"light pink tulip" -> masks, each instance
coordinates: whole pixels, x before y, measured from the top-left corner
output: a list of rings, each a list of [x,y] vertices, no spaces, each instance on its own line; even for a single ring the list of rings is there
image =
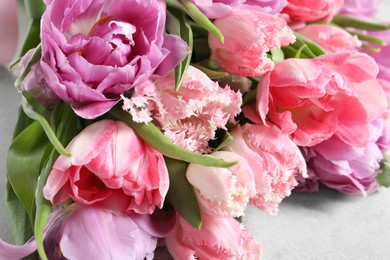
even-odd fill
[[[357,52],[344,52],[346,53],[327,54],[314,59],[287,59],[277,64],[274,70],[265,76],[258,85],[257,100],[257,110],[265,125],[269,119],[286,133],[290,133],[294,142],[301,146],[313,146],[335,135],[348,144],[355,146],[363,146],[367,144],[369,136],[369,123],[383,114],[387,107],[387,102],[382,88],[376,79],[378,68],[374,60],[367,55]]]
[[[16,0],[2,0],[0,7],[0,64],[7,64],[13,58],[18,45],[18,31],[19,33],[18,24],[18,9]]]
[[[298,21],[306,22],[318,20],[323,20],[330,21],[333,17],[340,9],[343,4],[344,0],[318,0],[314,1],[310,0],[287,0],[288,4],[283,10],[282,12],[287,13],[293,20]]]
[[[199,203],[209,214],[211,214],[223,217],[227,216],[234,217],[238,217],[244,214],[244,211],[250,198],[255,195],[255,184],[252,170],[246,161],[241,157],[233,152],[223,151],[219,151],[211,154],[211,156],[228,161],[237,161],[238,163],[229,168],[223,168],[209,167],[192,163],[187,168],[186,176],[189,182],[193,187]]]
[[[61,99],[70,104],[79,116],[90,119],[95,118],[107,112],[120,100],[120,95],[152,77],[156,77],[164,75],[175,67],[189,52],[187,44],[178,36],[166,34],[165,29],[166,10],[165,1],[154,0],[52,0],[46,2],[47,8],[41,19],[41,36],[42,58],[40,64],[47,84]]]
[[[358,36],[353,36],[344,30],[337,27],[324,24],[310,24],[299,30],[297,32],[318,44],[328,52],[333,53],[346,51],[355,50],[362,45],[362,42],[356,37]]]
[[[228,122],[234,122],[234,117],[241,112],[242,96],[240,92],[235,92],[228,86],[221,87],[200,70],[189,65],[179,91],[174,90],[175,78],[173,73],[167,75],[151,82],[147,82],[134,88],[134,92],[130,99],[123,97],[124,101],[124,109],[128,111],[137,122],[150,122],[154,117],[163,132],[173,143],[191,151],[202,152],[210,152],[208,145],[209,140],[215,138],[215,132],[218,128],[225,129]]]
[[[274,14],[279,13],[288,2],[285,0],[191,0],[208,18],[212,19],[221,18],[227,16],[236,11],[240,9],[254,10]]]
[[[298,174],[307,177],[306,163],[300,151],[295,143],[285,134],[284,134],[275,126],[268,127],[260,125],[253,125],[247,124],[232,131],[233,141],[223,149],[234,152],[245,158],[252,169],[255,181],[256,195],[249,201],[258,207],[272,214],[276,214],[278,210],[278,205],[285,197],[290,195],[292,190],[297,184],[295,178]]]
[[[268,14],[256,11],[240,10],[226,17],[215,20],[214,24],[221,32],[225,38],[224,44],[210,34],[209,37],[209,44],[212,54],[212,59],[216,60],[221,67],[229,73],[245,76],[259,76],[273,69],[274,65],[273,61],[267,57],[267,52],[271,49],[287,45],[295,40],[292,30],[288,27],[286,23],[282,18]]]
[[[167,169],[162,155],[152,148],[136,135],[134,131],[126,124],[118,121],[102,120],[89,126],[71,141],[67,148],[71,154],[70,158],[61,154],[55,163],[44,188],[44,194],[55,206],[69,198],[75,201],[87,205],[96,205],[115,212],[127,212],[134,211],[141,214],[154,212],[156,206],[162,208],[169,185],[169,179]]]
[[[244,227],[238,221],[233,218],[228,217],[224,218],[210,215],[205,212],[201,211],[202,225],[200,230],[195,229],[184,219],[178,215],[176,226],[170,234],[165,240],[167,248],[175,260],[189,260],[195,259],[206,260],[210,259],[221,260],[252,259],[261,259],[261,247]]]

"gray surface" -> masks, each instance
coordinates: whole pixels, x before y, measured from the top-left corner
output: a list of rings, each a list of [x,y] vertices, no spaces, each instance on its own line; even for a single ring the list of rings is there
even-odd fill
[[[355,259],[362,260],[369,259],[380,260],[390,259],[390,189],[383,189],[378,192],[367,197],[346,196],[327,189],[322,189],[318,194],[301,194],[297,193],[284,200],[280,207],[279,216],[271,216],[253,207],[249,207],[244,218],[244,224],[252,234],[263,246],[264,259],[321,259],[344,260]],[[4,68],[0,68],[0,216],[0,237],[7,241],[12,241],[11,232],[9,228],[8,219],[5,209],[5,168],[6,152],[10,143],[12,131],[15,123],[19,98],[18,94],[13,87],[13,78]],[[390,9],[390,4],[389,0],[383,0],[383,6],[380,11],[380,16],[384,18]]]

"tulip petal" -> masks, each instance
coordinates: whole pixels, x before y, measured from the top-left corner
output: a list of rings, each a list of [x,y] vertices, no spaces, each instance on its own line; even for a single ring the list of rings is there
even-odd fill
[[[157,243],[157,239],[141,230],[131,218],[125,215],[116,215],[98,209],[94,207],[88,207],[80,206],[73,211],[63,225],[63,231],[60,246],[63,256],[69,259],[141,259],[153,257],[153,253]]]

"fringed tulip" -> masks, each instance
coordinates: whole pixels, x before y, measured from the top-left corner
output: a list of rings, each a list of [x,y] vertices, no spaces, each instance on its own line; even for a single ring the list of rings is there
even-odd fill
[[[202,222],[202,226],[199,231],[193,227],[184,219],[178,215],[176,226],[170,234],[165,240],[166,245],[170,253],[175,260],[191,260],[195,259],[206,260],[210,259],[221,260],[252,259],[261,259],[261,247],[241,224],[233,218],[224,218],[210,215],[205,212],[201,212]]]
[[[96,205],[117,212],[125,212],[134,211],[141,214],[154,212],[156,206],[162,208],[169,185],[169,179],[167,169],[162,155],[152,148],[136,135],[134,131],[126,124],[118,121],[102,120],[89,126],[71,141],[67,148],[71,154],[70,158],[61,154],[54,165],[44,189],[44,194],[55,206],[69,198],[84,205]]]
[[[252,169],[255,181],[256,195],[249,201],[258,207],[272,214],[276,214],[278,210],[278,205],[285,197],[290,195],[292,190],[297,184],[295,178],[298,174],[307,177],[306,163],[300,151],[297,146],[287,135],[282,133],[278,128],[274,126],[268,127],[260,125],[253,125],[247,124],[232,131],[233,141],[223,149],[234,152],[245,158]]]
[[[179,91],[174,90],[175,78],[173,73],[157,79],[152,82],[147,82],[134,88],[134,92],[130,99],[123,96],[124,102],[123,108],[129,112],[135,121],[140,122],[150,122],[152,118],[156,120],[162,131],[173,143],[191,151],[202,152],[209,152],[208,141],[215,138],[215,133],[218,128],[225,129],[228,122],[234,122],[234,117],[241,112],[242,97],[241,93],[231,90],[229,86],[220,87],[217,82],[212,81],[207,75],[195,67],[189,66],[180,87]]]
[[[293,33],[282,18],[261,12],[244,10],[240,10],[226,17],[215,20],[214,24],[221,32],[225,38],[224,44],[210,34],[209,37],[209,45],[212,53],[211,58],[215,60],[225,70],[230,73],[242,76],[260,76],[273,69],[274,65],[273,61],[267,57],[267,52],[272,49],[287,45],[295,41]]]
[[[193,187],[199,203],[209,214],[211,214],[223,217],[225,216],[238,217],[244,214],[244,211],[250,198],[255,195],[255,187],[254,178],[252,170],[246,161],[241,157],[234,153],[226,151],[219,151],[211,154],[211,156],[228,161],[237,161],[238,163],[231,167],[227,168],[223,168],[209,167],[193,163],[190,164],[187,169],[186,176],[189,182]]]

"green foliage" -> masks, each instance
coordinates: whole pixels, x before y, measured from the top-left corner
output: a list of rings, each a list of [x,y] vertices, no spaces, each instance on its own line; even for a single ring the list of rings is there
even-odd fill
[[[164,158],[168,169],[170,181],[170,185],[167,196],[167,199],[183,218],[187,220],[195,229],[200,229],[202,224],[199,206],[192,186],[188,181],[186,177],[186,171],[189,163],[168,158]]]

